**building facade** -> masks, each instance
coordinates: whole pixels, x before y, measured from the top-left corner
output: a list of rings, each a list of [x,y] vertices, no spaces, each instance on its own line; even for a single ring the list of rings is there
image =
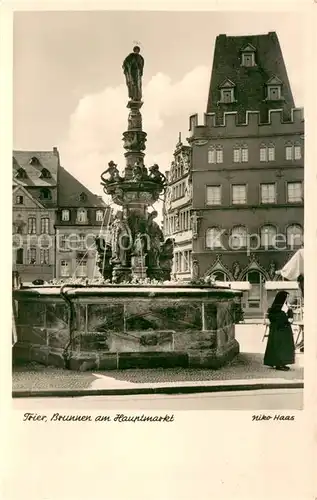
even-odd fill
[[[31,282],[36,279],[51,280],[55,274],[55,217],[57,202],[57,176],[59,165],[59,157],[58,152],[56,148],[51,151],[42,152],[26,151],[13,151],[13,190],[12,194],[13,218],[13,270],[17,271],[22,281]]]
[[[244,293],[243,304],[246,314],[260,317],[263,313],[264,303],[264,282],[275,278],[275,273],[303,243],[304,198],[303,194],[304,164],[304,126],[303,111],[295,106],[281,50],[276,33],[269,33],[265,35],[232,37],[220,34],[216,40],[208,101],[203,125],[199,125],[197,115],[190,116],[190,132],[192,195],[191,212],[194,217],[196,238],[192,237],[192,260],[195,264],[195,273],[202,277],[212,275],[218,280],[233,281],[248,281],[251,285],[250,291]]]
[[[59,279],[63,277],[85,277],[90,278],[99,276],[99,272],[95,264],[96,256],[94,245],[94,236],[98,235],[108,223],[109,209],[100,197],[94,195],[61,166],[58,149],[54,147],[53,151],[13,151],[13,160],[13,270],[17,272],[22,282],[32,282],[36,280],[50,281],[55,278]]]
[[[168,185],[165,195],[163,211],[163,231],[166,238],[172,238],[174,242],[173,276],[177,279],[188,281],[190,279],[192,270],[192,242],[193,238],[192,221],[192,190],[191,167],[191,147],[183,144],[179,135],[179,140],[174,151],[172,164],[170,169],[167,173]]]
[[[100,197],[92,193],[68,172],[62,167],[60,167],[58,179],[58,208],[56,216],[56,240],[57,244],[56,259],[56,279],[66,279],[71,277],[92,279],[101,277],[96,263],[97,255],[94,241],[96,236],[107,236],[109,222],[110,212],[109,208]]]

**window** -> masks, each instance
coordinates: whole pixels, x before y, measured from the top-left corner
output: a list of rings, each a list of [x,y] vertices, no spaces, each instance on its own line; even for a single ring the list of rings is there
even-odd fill
[[[275,227],[271,225],[266,225],[261,228],[261,246],[266,248],[270,247],[275,246],[276,242],[276,237],[277,231]]]
[[[16,257],[16,264],[23,264],[24,258],[24,253],[23,248],[19,248],[18,250],[17,248]]]
[[[285,156],[286,160],[300,160],[302,157],[301,150],[301,146],[299,145],[286,145],[285,150]]]
[[[62,235],[60,238],[60,249],[65,250],[66,250],[68,241],[68,239],[66,235]]]
[[[63,210],[62,211],[62,221],[69,221],[70,217],[70,214],[69,210],[65,209]]]
[[[221,102],[224,103],[233,103],[234,101],[234,90],[233,88],[231,89],[221,89]]]
[[[16,204],[23,204],[23,196],[19,196],[21,195],[17,196],[16,197]]]
[[[70,266],[68,261],[64,260],[63,259],[60,263],[60,273],[62,277],[66,277],[69,276],[70,272]]]
[[[30,248],[28,251],[28,264],[32,264],[32,265],[36,263],[36,248]]]
[[[96,221],[98,222],[102,222],[103,220],[104,214],[102,210],[97,210],[96,213]]]
[[[233,228],[231,232],[230,243],[231,248],[234,249],[238,249],[246,247],[248,238],[247,229],[243,226],[238,226],[234,228]]]
[[[210,148],[208,151],[208,163],[223,163],[223,151],[222,147],[217,147],[215,148]]]
[[[261,184],[261,202],[262,204],[271,203],[276,203],[276,186],[273,182],[269,184]]]
[[[294,159],[297,160],[301,159],[301,146],[297,145],[295,145],[294,148]]]
[[[14,176],[18,179],[23,179],[27,178],[27,175],[24,169],[23,168],[19,168],[17,171],[16,176]]]
[[[47,249],[41,249],[40,252],[40,261],[41,265],[48,265],[49,263],[49,250]]]
[[[297,224],[294,224],[287,227],[287,245],[293,248],[296,247],[301,247],[303,244],[303,231],[301,226]]]
[[[34,156],[30,159],[29,164],[34,165],[40,165],[40,162],[38,158]]]
[[[42,190],[41,188],[40,194],[40,198],[46,200],[50,200],[52,199],[51,192],[48,188],[43,188]]]
[[[221,240],[222,232],[223,231],[218,228],[215,227],[207,229],[206,234],[206,248],[213,249],[218,248],[222,248],[222,244]]]
[[[236,163],[244,162],[248,162],[248,148],[245,146],[241,147],[235,147],[233,151],[233,161]]]
[[[242,54],[242,66],[249,67],[251,67],[255,65],[254,60],[254,53],[252,53],[246,52]]]
[[[44,168],[43,168],[40,175],[40,178],[44,179],[48,179],[51,178],[51,174],[48,169]]]
[[[260,148],[260,161],[262,162],[275,161],[275,148],[274,146],[270,146],[262,145]]]
[[[246,185],[244,184],[242,185],[233,185],[232,188],[232,204],[246,204],[247,200],[246,199]]]
[[[287,199],[288,203],[294,203],[303,202],[303,194],[302,183],[300,182],[289,182],[287,185]]]
[[[277,100],[281,99],[281,87],[279,86],[268,86],[268,100]]]
[[[86,223],[87,221],[87,211],[84,209],[78,209],[77,214],[77,222],[80,223]]]
[[[41,234],[49,234],[49,218],[45,217],[46,218],[41,218]]]
[[[85,201],[87,200],[87,196],[86,193],[82,192],[81,194],[80,192],[79,199],[81,201]]]
[[[85,239],[86,239],[85,235],[81,235],[83,234],[79,235],[79,237],[77,241],[77,249],[80,250],[84,250],[85,248],[85,243],[86,243]]]
[[[29,217],[28,220],[28,234],[36,234],[36,218],[34,217]]]
[[[221,186],[207,186],[207,205],[220,205],[221,203]]]
[[[222,271],[216,271],[212,273],[212,277],[217,281],[221,281],[223,282],[227,281],[227,277],[225,273]]]
[[[79,277],[86,277],[87,275],[87,262],[86,260],[76,261],[76,275]]]

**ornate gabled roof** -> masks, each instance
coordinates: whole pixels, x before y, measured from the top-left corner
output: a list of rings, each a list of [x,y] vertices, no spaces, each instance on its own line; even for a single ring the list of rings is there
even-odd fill
[[[80,207],[85,208],[93,208],[95,207],[106,208],[107,206],[102,197],[94,194],[90,191],[71,174],[61,166],[59,167],[58,184],[58,206],[62,208]]]
[[[53,151],[13,151],[13,177],[15,178],[19,170],[22,169],[26,172],[26,178],[19,178],[19,183],[26,187],[49,187],[47,188],[55,187],[57,183],[57,174],[59,162],[59,156],[55,147]],[[45,169],[50,173],[50,177],[47,178],[42,176],[42,170]]]
[[[267,121],[268,109],[272,107],[272,103],[265,102],[267,81],[273,76],[279,78],[283,84],[283,103],[278,103],[279,108],[283,107],[285,117],[291,116],[291,110],[295,106],[279,41],[275,31],[262,35],[240,36],[232,36],[220,35],[216,38],[212,71],[207,106],[207,113],[215,113],[218,122],[222,121],[224,111],[238,111],[239,122],[245,122],[245,111],[260,111],[261,121]],[[235,97],[238,102],[231,104],[219,104],[219,88],[226,78],[235,82]],[[241,48],[245,49],[249,45],[255,48],[255,58],[256,66],[250,67],[241,66]]]

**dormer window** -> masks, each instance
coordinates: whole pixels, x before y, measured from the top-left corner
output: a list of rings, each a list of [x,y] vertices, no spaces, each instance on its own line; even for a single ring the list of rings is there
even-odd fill
[[[219,86],[220,92],[220,99],[219,103],[223,103],[227,104],[228,103],[232,103],[236,102],[234,95],[234,91],[235,85],[231,80],[227,79]]]
[[[241,66],[248,67],[252,67],[256,65],[255,62],[255,51],[256,51],[255,47],[250,44],[249,44],[241,50]]]
[[[102,222],[103,220],[104,215],[103,210],[97,210],[96,213],[96,221],[98,222]]]
[[[47,200],[51,200],[52,198],[51,191],[47,188],[43,188],[42,190],[41,188],[40,195],[40,199]]]
[[[16,176],[14,176],[18,179],[23,179],[27,178],[27,176],[26,172],[23,168],[19,168],[17,171]]]
[[[87,196],[86,193],[82,192],[83,193],[80,193],[79,197],[79,201],[85,201],[87,200]]]
[[[81,208],[77,210],[77,223],[87,223],[87,212],[86,210]]]
[[[280,79],[276,77],[272,77],[267,83],[267,95],[266,100],[273,101],[281,100],[282,98],[282,83]]]
[[[45,168],[43,168],[41,172],[40,178],[44,179],[48,179],[51,178],[51,173]]]
[[[70,213],[68,209],[64,209],[63,211],[62,209],[62,221],[69,221],[70,219]]]
[[[29,162],[32,165],[40,165],[40,162],[38,158],[34,156],[34,157],[31,158]]]

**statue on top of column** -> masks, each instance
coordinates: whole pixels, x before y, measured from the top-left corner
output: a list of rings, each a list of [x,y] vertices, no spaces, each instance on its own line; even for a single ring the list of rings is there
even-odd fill
[[[144,64],[144,58],[140,55],[140,46],[135,46],[132,53],[129,54],[125,59],[122,67],[126,78],[126,82],[128,89],[129,98],[134,101],[141,101],[142,97],[142,80]]]

